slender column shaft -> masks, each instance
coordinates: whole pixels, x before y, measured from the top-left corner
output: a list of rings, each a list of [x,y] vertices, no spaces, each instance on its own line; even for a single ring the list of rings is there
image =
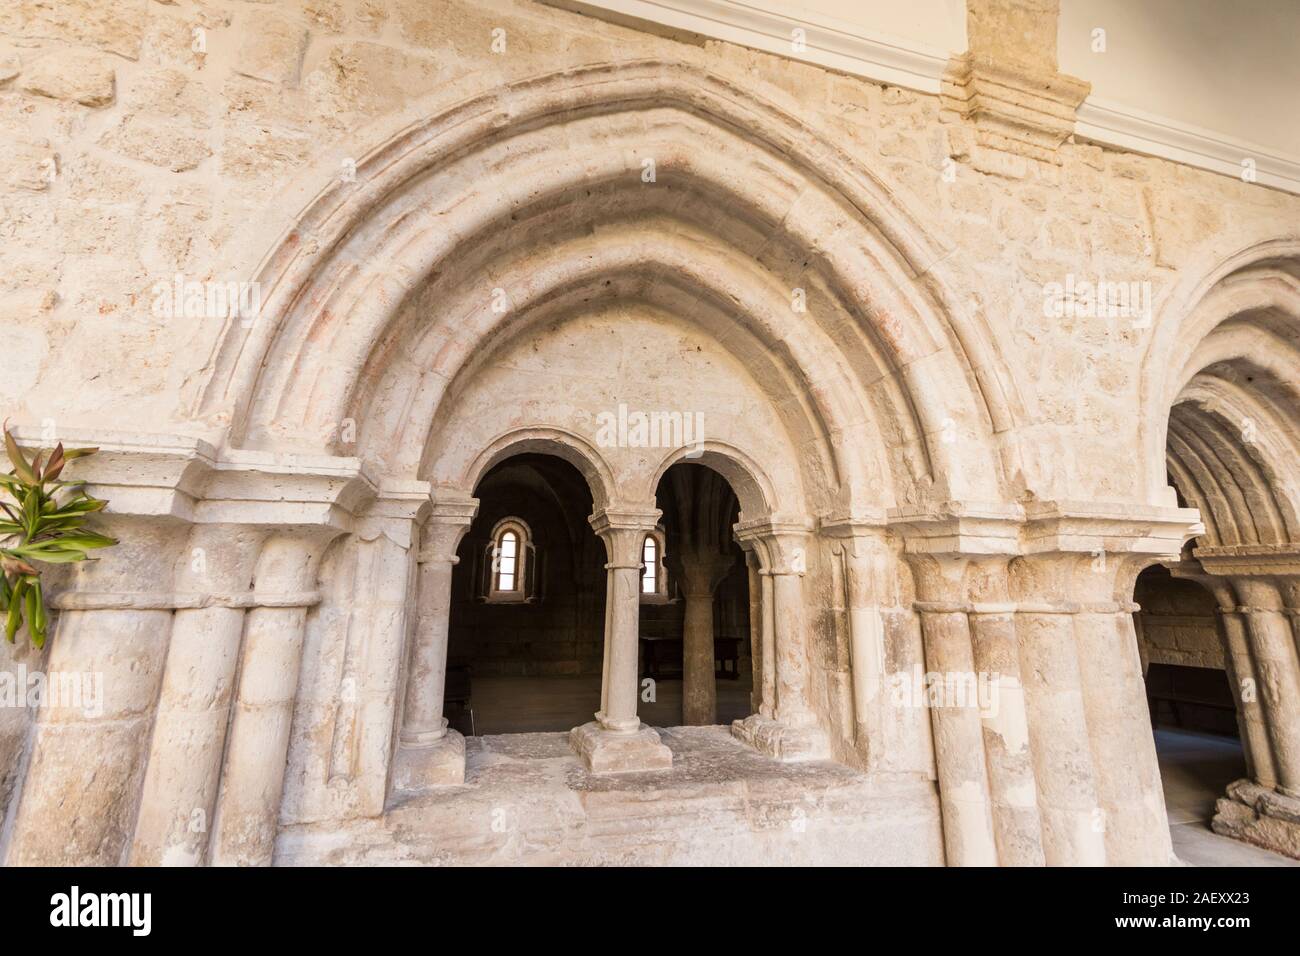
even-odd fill
[[[943,811],[945,850],[948,864],[953,866],[994,865],[998,863],[979,710],[974,702],[957,703],[941,699],[931,709],[940,796]],[[927,671],[948,680],[962,678],[975,672],[967,615],[961,611],[926,611],[921,615]]]
[[[801,574],[790,570],[773,571],[773,587],[775,623],[777,701],[776,718],[789,727],[809,726],[816,721],[807,698],[808,663],[807,633]]]
[[[1250,649],[1250,641],[1245,616],[1234,608],[1219,610],[1219,620],[1227,652],[1226,659],[1238,713],[1250,778],[1263,787],[1276,788],[1277,778],[1265,716],[1259,694],[1259,677]]]
[[[448,644],[451,590],[454,568],[458,560],[455,555],[431,554],[419,563],[417,617],[411,654],[403,726],[401,738],[404,743],[417,744],[432,742],[444,736],[448,724],[444,714],[446,665]]]
[[[176,611],[141,807],[132,846],[132,865],[194,866],[204,863],[220,778],[221,760],[229,718],[245,616],[244,609],[215,607],[200,609],[184,609]]]
[[[774,719],[776,715],[777,690],[776,685],[776,628],[774,608],[775,596],[773,577],[769,571],[761,571],[761,674],[762,682],[759,712],[763,717]]]
[[[717,722],[713,604],[713,591],[706,589],[692,589],[686,591],[683,628],[683,724],[690,726],[706,726]]]
[[[757,560],[751,551],[746,553],[746,562],[748,578],[749,620],[750,627],[752,684],[750,708],[752,712],[759,713],[763,695],[762,690],[764,678],[763,654],[762,601],[762,578]]]
[[[986,680],[991,692],[989,706],[980,712],[998,854],[1001,864],[1013,866],[1038,866],[1044,863],[1041,826],[1037,802],[1024,690],[1021,681],[1013,614],[1005,611],[971,613],[968,621],[972,637],[974,666],[981,679]]]
[[[601,730],[622,734],[634,734],[642,728],[637,714],[639,659],[640,584],[642,569],[642,548],[646,534],[654,529],[660,513],[654,509],[621,510],[604,509],[591,517],[591,524],[607,546],[607,585],[605,655],[601,709],[595,716]]]
[[[132,865],[201,865],[205,860],[219,786],[222,756],[229,722],[245,616],[243,607],[179,608],[175,613],[140,808],[130,856]],[[206,526],[195,529],[191,537],[189,560],[177,583],[180,590],[203,593],[222,592],[238,596],[248,591],[264,533],[257,530]]]
[[[1115,611],[1082,611],[1073,617],[1085,712],[1092,753],[1108,865],[1166,865],[1173,855],[1141,665],[1131,607],[1121,607]]]
[[[1105,863],[1104,819],[1097,789],[1084,703],[1072,613],[1023,611],[1017,614],[1016,627],[1021,673],[1024,679],[1027,715],[1032,732],[1030,739],[1042,826],[1044,856],[1048,865],[1100,865]]]
[[[639,597],[640,564],[626,565],[611,563],[608,568],[611,603],[610,626],[606,638],[609,656],[609,670],[605,695],[606,710],[597,717],[606,730],[631,732],[640,728],[637,712],[638,689]]]
[[[1290,625],[1283,611],[1257,605],[1248,609],[1246,616],[1253,657],[1259,679],[1258,690],[1268,726],[1278,790],[1289,796],[1300,796],[1300,663]]]
[[[265,606],[252,608],[246,616],[243,664],[227,747],[223,783],[218,805],[211,848],[211,862],[216,865],[267,865],[271,864],[281,803],[294,706],[300,673],[307,605]],[[327,540],[334,532],[319,531],[279,535],[265,543],[253,582],[258,593],[301,594],[314,587],[318,564]]]
[[[378,816],[383,810],[388,793],[394,738],[403,729],[395,721],[405,690],[402,681],[404,660],[418,613],[418,563],[420,531],[411,514],[369,517],[360,525],[364,536],[357,543],[353,584],[357,592],[344,644],[337,682],[316,682],[313,699],[307,702],[312,712],[332,721],[328,773],[323,782],[337,795],[349,794],[361,816]],[[314,817],[303,794],[291,790],[287,796],[296,798],[294,809]]]

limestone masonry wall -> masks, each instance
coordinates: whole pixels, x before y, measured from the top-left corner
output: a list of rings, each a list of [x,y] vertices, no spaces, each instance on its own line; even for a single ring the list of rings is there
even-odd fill
[[[20,863],[271,864],[316,832],[346,859],[346,827],[402,827],[399,809],[466,783],[466,743],[443,715],[454,567],[492,469],[520,454],[563,458],[587,486],[573,524],[594,551],[581,612],[604,629],[582,649],[582,669],[601,672],[601,708],[568,741],[588,773],[676,773],[673,750],[637,716],[641,547],[662,519],[655,489],[682,460],[713,468],[740,504],[730,534],[745,556],[755,712],[732,726],[734,738],[773,761],[826,761],[872,826],[923,835],[897,851],[914,863],[1167,864],[1172,854],[1133,623],[1133,581],[1156,560],[1210,589],[1225,630],[1221,662],[1235,688],[1252,774],[1223,818],[1248,835],[1300,816],[1300,671],[1293,631],[1300,605],[1300,399],[1300,195],[1078,140],[1070,132],[1087,83],[1057,74],[1053,50],[1023,48],[1025,17],[1045,36],[1057,4],[970,0],[973,49],[950,60],[941,95],[923,95],[720,42],[670,38],[519,0],[6,0],[0,3],[0,410],[28,449],[57,439],[102,450],[70,467],[111,503],[101,525],[122,540],[107,558],[49,578],[57,628],[47,651],[0,645],[5,666],[105,676],[103,714],[52,705],[0,707],[0,860]],[[692,555],[688,672],[710,674],[709,562]],[[921,672],[981,678],[999,705],[926,699]],[[628,438],[628,405],[696,429],[659,442]]]
[[[509,80],[594,62],[669,56],[724,73],[786,105],[814,136],[852,153],[948,241],[963,300],[986,318],[1025,403],[1025,447],[1036,450],[1026,479],[1043,498],[1141,499],[1131,448],[1138,426],[1138,376],[1153,330],[1123,319],[1045,317],[1044,285],[1079,280],[1149,283],[1155,310],[1185,280],[1197,281],[1214,265],[1252,243],[1295,233],[1300,197],[1160,160],[1079,143],[1064,144],[1059,168],[1023,159],[995,176],[968,165],[969,136],[941,115],[939,98],[876,84],[718,42],[676,42],[533,3],[498,0],[318,0],[166,2],[155,0],[15,0],[0,9],[0,329],[6,344],[0,404],[15,422],[194,431],[189,404],[222,328],[213,318],[159,315],[155,286],[181,275],[188,281],[244,282],[307,199],[395,129],[416,103],[426,110]]]

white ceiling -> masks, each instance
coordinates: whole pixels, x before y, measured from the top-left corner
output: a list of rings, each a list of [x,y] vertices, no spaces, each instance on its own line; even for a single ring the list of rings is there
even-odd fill
[[[1057,51],[1062,71],[1091,82],[1093,91],[1079,112],[1078,133],[1083,137],[1239,176],[1244,159],[1257,166],[1259,182],[1300,193],[1300,0],[1061,0]],[[639,19],[814,62],[838,70],[935,94],[947,58],[966,49],[965,0],[686,0],[544,0],[597,14]],[[798,54],[790,48],[793,29],[803,29],[808,47]],[[1093,30],[1105,29],[1105,52],[1093,52]]]

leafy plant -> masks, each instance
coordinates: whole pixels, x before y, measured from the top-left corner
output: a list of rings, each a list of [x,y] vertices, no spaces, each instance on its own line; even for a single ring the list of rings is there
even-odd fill
[[[86,561],[89,551],[117,544],[116,539],[85,529],[86,516],[103,509],[108,502],[92,497],[84,489],[85,481],[59,481],[59,477],[68,461],[95,453],[97,448],[65,450],[60,442],[43,464],[43,450],[28,462],[6,426],[3,441],[13,470],[0,476],[0,486],[14,501],[0,501],[0,570],[0,606],[7,641],[12,643],[25,620],[33,646],[43,647],[47,636],[48,616],[38,565]]]

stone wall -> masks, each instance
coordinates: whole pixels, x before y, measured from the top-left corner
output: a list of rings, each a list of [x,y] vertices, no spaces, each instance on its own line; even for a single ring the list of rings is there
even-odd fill
[[[655,524],[654,489],[677,451],[601,441],[598,420],[632,395],[644,408],[708,413],[701,460],[731,482],[773,644],[746,742],[786,760],[831,756],[868,772],[939,785],[948,862],[1165,862],[1168,843],[1130,616],[1133,580],[1142,564],[1176,554],[1196,522],[1167,485],[1164,427],[1188,350],[1229,314],[1271,318],[1273,305],[1216,283],[1258,263],[1285,303],[1294,290],[1271,267],[1295,253],[1300,196],[1072,139],[1063,120],[1018,147],[965,100],[987,65],[958,59],[942,96],[921,95],[722,43],[670,40],[532,2],[406,0],[14,0],[0,15],[0,405],[29,447],[54,438],[106,448],[85,471],[112,507],[125,547],[70,579],[49,665],[107,670],[120,683],[105,725],[22,711],[0,717],[0,798],[24,775],[23,800],[9,799],[2,850],[15,861],[270,863],[280,827],[380,817],[393,795],[464,779],[464,747],[443,732],[441,694],[453,561],[481,478],[506,455],[543,448],[572,462],[588,484],[609,568],[607,732],[635,731],[635,544]],[[884,704],[883,675],[972,668],[999,673],[1010,706],[1002,715]],[[1259,610],[1268,668],[1283,663],[1285,594],[1233,603]],[[1098,315],[1081,290],[1105,280],[1132,292],[1124,315]],[[1260,352],[1260,327],[1232,328],[1224,348]],[[1080,83],[1047,77],[1062,103],[1082,95]],[[1282,781],[1300,779],[1290,743]]]
[[[962,306],[985,318],[1025,405],[1022,483],[1043,499],[1137,500],[1145,496],[1130,451],[1138,434],[1138,373],[1153,330],[1140,322],[1044,316],[1044,284],[1077,279],[1150,282],[1154,305],[1248,244],[1293,233],[1300,197],[1163,161],[1077,142],[1063,145],[1060,166],[1016,160],[995,176],[969,166],[969,135],[942,112],[939,100],[712,41],[696,47],[532,3],[503,0],[323,0],[160,2],[153,0],[17,0],[0,13],[0,142],[4,151],[0,233],[4,238],[0,320],[9,353],[0,398],[13,421],[120,428],[132,423],[193,432],[188,412],[223,324],[213,317],[168,317],[156,308],[161,281],[244,281],[304,203],[409,118],[503,81],[586,63],[653,56],[677,58],[732,76],[782,103],[816,136],[854,155],[951,244],[944,256],[960,266]]]
[[[1218,631],[1216,620],[1217,602],[1205,588],[1193,582],[1173,578],[1162,568],[1152,568],[1140,575],[1135,590],[1134,601],[1141,606],[1138,616],[1138,631],[1144,664],[1157,663],[1225,670],[1223,640]]]

